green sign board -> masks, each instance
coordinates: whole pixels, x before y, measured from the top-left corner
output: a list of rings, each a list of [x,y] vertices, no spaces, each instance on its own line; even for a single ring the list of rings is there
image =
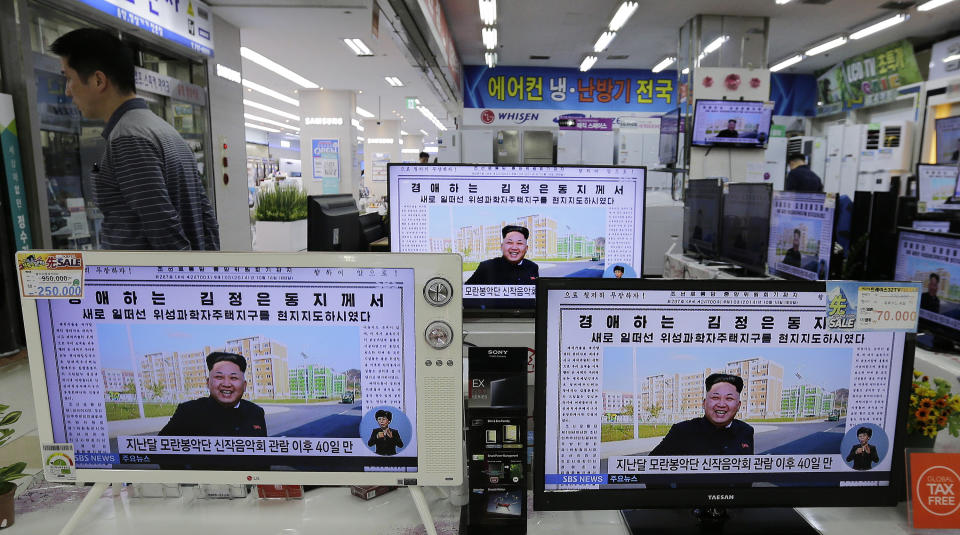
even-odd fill
[[[843,70],[845,87],[844,96],[845,108],[850,109],[873,106],[895,100],[899,87],[923,81],[917,63],[912,44],[905,39],[870,51],[843,61]]]
[[[406,97],[406,108],[409,109],[416,109],[418,104],[419,104],[419,99],[415,97]]]
[[[10,212],[14,237],[17,250],[26,250],[32,248],[30,225],[27,210],[27,197],[24,185],[12,96],[0,93],[0,150],[7,186],[10,203]]]
[[[817,108],[817,115],[829,115],[842,112],[844,108],[844,95],[845,89],[843,63],[834,66],[817,78],[818,95]]]

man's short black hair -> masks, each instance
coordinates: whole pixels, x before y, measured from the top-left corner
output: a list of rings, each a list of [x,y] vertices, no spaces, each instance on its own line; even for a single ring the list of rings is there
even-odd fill
[[[614,272],[618,272],[624,273],[625,271],[624,267],[620,265],[616,265],[613,270]]]
[[[92,28],[81,28],[62,35],[49,47],[52,53],[65,59],[68,66],[77,71],[85,83],[95,71],[102,71],[111,82],[123,94],[135,93],[135,72],[132,51],[114,34],[104,30]]]
[[[429,154],[426,152],[420,152],[419,154],[419,158],[428,158],[429,160]]]
[[[508,225],[502,228],[502,237],[505,238],[508,233],[513,232],[518,232],[522,234],[526,240],[529,236],[529,232],[527,228],[522,226],[516,225]]]
[[[388,421],[392,421],[392,413],[389,411],[381,409],[382,410],[378,410],[375,414],[375,418],[385,417]]]
[[[801,235],[801,232],[799,228],[795,228],[793,231],[794,234],[798,236]]]
[[[865,434],[869,437],[872,437],[872,429],[868,427],[860,427],[857,431],[857,435],[864,434]]]
[[[806,158],[803,154],[798,152],[793,152],[795,153],[790,153],[787,157],[787,162],[801,161],[806,163]]]
[[[734,386],[738,393],[742,392],[743,386],[743,379],[740,377],[732,374],[722,373],[714,373],[705,378],[705,383],[706,391],[709,392],[714,385],[721,382],[728,383]]]
[[[211,352],[206,358],[208,370],[212,370],[213,366],[218,362],[223,361],[227,361],[235,363],[240,369],[242,373],[245,373],[247,366],[246,359],[241,355],[233,353],[223,352]]]
[[[929,276],[929,280],[931,280],[936,279],[938,283],[940,282],[940,278],[938,274],[933,272],[931,272]]]

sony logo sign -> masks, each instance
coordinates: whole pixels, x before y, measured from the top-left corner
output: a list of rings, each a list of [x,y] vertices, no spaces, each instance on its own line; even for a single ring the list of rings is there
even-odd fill
[[[731,494],[708,494],[707,497],[708,500],[716,501],[723,500],[734,500],[735,496]]]

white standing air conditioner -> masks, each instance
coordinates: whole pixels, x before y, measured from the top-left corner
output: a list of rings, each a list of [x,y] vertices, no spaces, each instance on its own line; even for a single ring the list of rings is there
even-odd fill
[[[857,189],[862,140],[866,132],[866,125],[844,125],[843,138],[841,157],[840,182],[840,188],[839,193],[853,199],[854,194]]]
[[[912,145],[913,121],[890,121],[866,126],[862,143],[857,190],[864,191],[889,191],[891,176],[904,176],[910,173],[910,161]],[[901,188],[905,187],[905,180],[901,180]]]
[[[826,145],[825,139],[821,137],[807,136],[796,136],[787,139],[787,154],[800,153],[806,156],[808,165],[813,172],[822,179],[825,173]]]
[[[840,191],[842,163],[843,161],[843,149],[845,125],[839,124],[828,126],[826,130],[826,150],[823,180],[824,186],[824,191],[830,193],[836,193]]]

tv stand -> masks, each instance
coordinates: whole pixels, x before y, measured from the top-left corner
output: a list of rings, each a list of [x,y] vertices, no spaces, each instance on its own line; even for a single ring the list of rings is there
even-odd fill
[[[628,528],[633,535],[684,535],[697,533],[706,534],[752,535],[821,535],[819,531],[809,524],[805,518],[792,508],[757,508],[729,509],[713,507],[691,509],[652,509],[622,510],[621,514]]]

